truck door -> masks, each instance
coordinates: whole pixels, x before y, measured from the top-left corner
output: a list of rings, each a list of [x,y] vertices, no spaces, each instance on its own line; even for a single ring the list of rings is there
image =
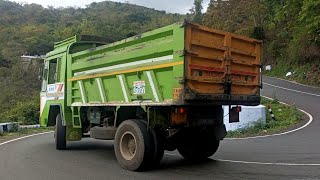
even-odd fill
[[[42,85],[40,97],[41,101],[40,104],[40,116],[41,116],[45,108],[49,105],[48,103],[49,101],[54,102],[64,99],[64,87],[63,89],[64,84],[63,83],[59,83],[59,77],[60,71],[59,73],[60,67],[59,69],[60,64],[59,63],[61,58],[53,58],[55,59],[51,59],[45,60],[43,74],[42,79]]]

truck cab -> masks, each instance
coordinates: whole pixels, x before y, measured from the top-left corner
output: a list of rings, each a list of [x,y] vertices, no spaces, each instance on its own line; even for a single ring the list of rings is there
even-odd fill
[[[54,44],[54,50],[47,54],[44,61],[44,65],[41,76],[42,82],[41,90],[40,95],[40,125],[44,127],[50,126],[54,126],[56,122],[56,117],[60,111],[64,111],[68,109],[65,105],[66,103],[66,83],[65,83],[67,72],[67,65],[68,57],[72,53],[104,45],[107,43],[102,41],[111,41],[102,37],[83,35],[78,35],[73,37],[72,37]],[[66,124],[65,122],[62,124]]]

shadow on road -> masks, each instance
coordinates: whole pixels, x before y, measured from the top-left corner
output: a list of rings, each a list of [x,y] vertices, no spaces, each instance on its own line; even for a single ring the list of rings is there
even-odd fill
[[[154,171],[158,171],[170,169],[182,169],[186,170],[190,169],[190,170],[195,168],[197,169],[201,168],[205,169],[205,167],[211,167],[211,168],[216,165],[217,165],[218,161],[211,159],[208,158],[204,160],[200,161],[190,161],[186,160],[181,157],[179,159],[175,158],[165,157],[167,158],[164,158],[160,165],[157,169],[154,169]]]
[[[113,144],[109,144],[93,143],[84,143],[86,144],[80,143],[71,143],[67,145],[67,147],[66,151],[95,151],[100,150],[106,152],[114,152],[114,148]]]
[[[91,141],[71,142],[67,143],[67,149],[62,152],[66,152],[65,153],[70,155],[70,153],[74,155],[86,156],[87,158],[94,159],[98,159],[104,163],[108,163],[109,165],[114,164],[118,164],[114,152],[114,148],[113,141],[107,141],[89,140]],[[203,173],[215,166],[218,166],[218,161],[209,158],[201,161],[188,161],[184,159],[180,156],[173,156],[165,155],[159,166],[155,168],[149,169],[144,173],[168,171],[166,170],[171,170],[196,173],[194,172]],[[201,169],[203,171],[198,171]],[[120,167],[119,165],[119,169],[121,169]]]

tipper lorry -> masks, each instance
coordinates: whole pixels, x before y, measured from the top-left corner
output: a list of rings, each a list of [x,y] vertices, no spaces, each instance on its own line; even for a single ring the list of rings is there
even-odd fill
[[[223,120],[224,116],[222,105],[229,105],[230,116],[236,116],[240,108],[233,108],[238,105],[254,106],[260,104],[261,72],[261,41],[222,31],[212,29],[185,21],[171,25],[116,42],[110,42],[106,39],[94,36],[78,35],[60,42],[55,43],[54,50],[48,53],[45,58],[42,74],[42,81],[40,116],[40,126],[55,126],[55,143],[56,149],[61,150],[65,149],[68,141],[78,141],[85,137],[89,137],[103,140],[114,140],[114,147],[115,155],[120,166],[125,169],[135,171],[141,170],[158,165],[162,158],[165,150],[170,151],[177,150],[185,158],[191,160],[205,159],[213,155],[217,150],[220,142],[227,134]]]

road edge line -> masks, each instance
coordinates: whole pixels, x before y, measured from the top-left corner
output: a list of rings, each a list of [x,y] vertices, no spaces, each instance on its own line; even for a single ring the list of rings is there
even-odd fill
[[[33,134],[21,137],[6,141],[2,143],[0,143],[0,146],[13,142],[24,139],[35,136],[37,136],[47,134],[55,132],[53,131],[48,131],[50,132],[45,132],[41,133]]]
[[[308,116],[309,117],[309,121],[307,123],[302,126],[292,130],[281,133],[267,135],[261,136],[257,136],[242,138],[224,138],[224,140],[245,140],[252,139],[263,138],[279,136],[289,134],[300,130],[303,129],[308,126],[313,122],[313,116],[309,113],[299,108],[297,109],[302,112]],[[275,100],[273,99],[265,96],[261,96],[270,100]],[[285,105],[290,106],[289,104],[282,102],[278,102]]]
[[[225,162],[235,163],[248,164],[265,165],[270,165],[287,166],[320,166],[320,164],[304,164],[300,163],[302,164],[296,163],[280,163],[264,162],[259,162],[251,161],[253,162],[247,161],[243,161],[231,160],[219,159],[215,159],[216,161]]]
[[[292,89],[279,86],[272,84],[266,83],[262,83],[265,85],[281,89],[284,89],[285,90],[294,92],[304,94],[313,96],[320,97],[320,95],[318,94],[310,93],[302,91]]]
[[[317,163],[311,164],[307,164],[291,163],[280,163],[264,162],[248,161],[233,160],[219,159],[212,159],[212,160],[220,162],[238,163],[244,164],[248,164],[263,165],[270,165],[287,166],[320,166],[320,164],[315,164]],[[179,155],[178,154],[168,153],[163,153],[166,155],[179,157],[183,157]]]
[[[320,89],[320,87],[309,85],[304,84],[297,82],[281,78],[269,76],[264,76],[272,79],[275,79],[285,81],[293,84],[307,87],[316,89]]]

